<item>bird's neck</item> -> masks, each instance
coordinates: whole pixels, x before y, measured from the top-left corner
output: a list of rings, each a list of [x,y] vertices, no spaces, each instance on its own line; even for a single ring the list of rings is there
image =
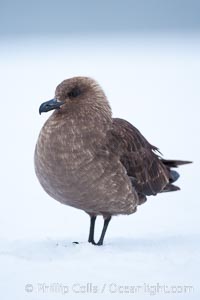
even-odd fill
[[[91,112],[81,111],[69,111],[63,115],[60,111],[55,111],[47,121],[45,125],[44,124],[46,134],[48,131],[52,137],[53,135],[55,139],[59,139],[62,135],[63,139],[62,143],[69,143],[67,144],[74,143],[81,143],[85,147],[90,147],[90,144],[103,144],[103,142],[106,138],[107,132],[111,129],[112,123],[112,119],[111,114],[100,113],[96,113],[95,110]]]
[[[71,105],[66,111],[62,112],[62,110],[58,110],[53,113],[51,117],[52,121],[57,123],[67,128],[71,127],[75,129],[80,130],[81,132],[85,131],[89,132],[96,131],[94,132],[102,131],[106,131],[110,129],[112,122],[112,113],[110,108],[108,104],[97,102],[90,106],[89,103],[81,105]]]

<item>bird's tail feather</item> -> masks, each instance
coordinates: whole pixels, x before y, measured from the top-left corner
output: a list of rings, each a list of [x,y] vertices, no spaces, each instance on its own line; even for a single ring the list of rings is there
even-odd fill
[[[181,189],[179,187],[169,183],[169,185],[168,183],[160,193],[167,192],[177,191]]]
[[[171,160],[161,159],[162,163],[168,167],[171,168],[176,168],[181,165],[192,163],[192,161],[175,160]]]
[[[178,180],[178,179],[180,176],[178,172],[170,168],[177,168],[179,166],[186,164],[192,163],[191,161],[173,160],[169,160],[161,159],[162,163],[166,166],[169,172],[169,182],[161,192],[168,192],[180,190],[180,188],[179,187],[172,184],[173,183]]]

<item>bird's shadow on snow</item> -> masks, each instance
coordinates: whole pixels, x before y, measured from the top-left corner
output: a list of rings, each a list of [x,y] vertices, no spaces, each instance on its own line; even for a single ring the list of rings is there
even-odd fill
[[[9,256],[25,260],[44,261],[51,261],[67,259],[68,258],[84,256],[87,260],[94,255],[103,255],[101,254],[113,255],[137,253],[148,255],[162,253],[187,250],[188,251],[194,251],[194,249],[199,249],[200,243],[198,237],[194,235],[182,236],[174,236],[138,238],[131,239],[131,238],[111,238],[106,242],[104,246],[100,247],[89,244],[85,241],[75,245],[72,240],[66,239],[52,239],[48,238],[44,239],[32,240],[25,239],[9,241],[4,239],[0,240],[0,257]]]

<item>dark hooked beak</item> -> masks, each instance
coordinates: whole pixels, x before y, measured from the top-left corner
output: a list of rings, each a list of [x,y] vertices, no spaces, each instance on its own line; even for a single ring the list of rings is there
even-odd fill
[[[47,112],[51,110],[58,109],[65,103],[61,101],[57,101],[57,99],[55,98],[53,99],[52,99],[41,104],[39,108],[39,114],[41,114],[43,112]]]

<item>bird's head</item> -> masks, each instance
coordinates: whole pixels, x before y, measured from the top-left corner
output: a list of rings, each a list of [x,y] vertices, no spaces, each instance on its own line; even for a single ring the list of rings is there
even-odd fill
[[[57,110],[59,114],[63,114],[72,111],[77,112],[81,111],[84,115],[91,114],[96,113],[94,112],[100,111],[106,116],[110,118],[111,116],[111,110],[109,104],[105,95],[103,91],[99,85],[96,81],[90,78],[86,77],[72,77],[74,78],[67,79],[63,81],[58,85],[56,89],[54,98],[41,104],[39,109],[39,113],[46,112],[53,110]]]

